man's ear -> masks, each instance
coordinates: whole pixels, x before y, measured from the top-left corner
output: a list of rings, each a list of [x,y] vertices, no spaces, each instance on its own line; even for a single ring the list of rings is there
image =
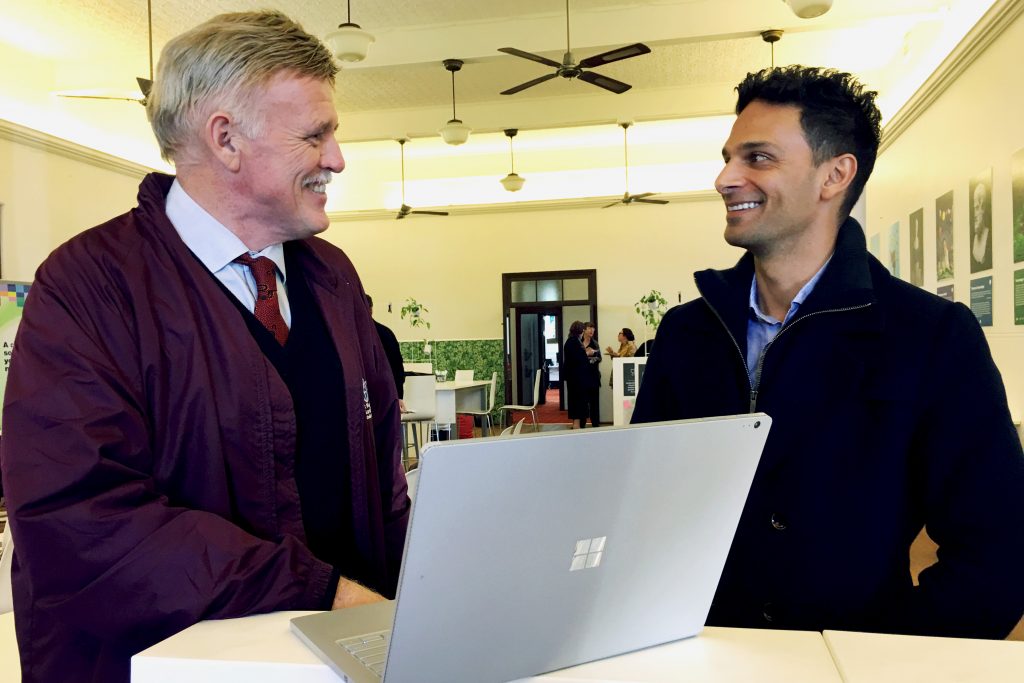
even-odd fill
[[[825,163],[825,168],[828,172],[824,180],[821,191],[821,199],[826,200],[831,200],[844,194],[856,176],[858,165],[856,157],[852,154],[846,153],[833,158]]]
[[[241,164],[239,143],[243,143],[232,115],[223,111],[217,111],[210,115],[204,128],[204,142],[212,156],[224,166],[229,172],[237,172]]]

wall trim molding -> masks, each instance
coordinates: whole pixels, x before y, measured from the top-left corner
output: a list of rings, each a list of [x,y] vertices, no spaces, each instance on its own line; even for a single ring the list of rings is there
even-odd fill
[[[620,194],[613,196],[579,198],[471,205],[427,206],[417,206],[416,209],[429,210],[445,210],[456,216],[533,211],[558,210],[601,207],[621,198]],[[373,209],[354,211],[339,211],[327,212],[331,223],[338,223],[390,219],[394,219],[397,212],[393,209]],[[658,198],[670,200],[674,203],[684,203],[708,201],[720,201],[721,197],[715,190],[701,190],[697,191],[674,193],[658,193]],[[423,220],[428,219],[443,220],[443,217],[418,216],[409,216],[406,220]]]
[[[0,118],[0,138],[72,160],[139,179],[155,170],[144,165],[133,162],[39,131],[5,120]]]
[[[1024,11],[1024,0],[998,0],[994,4],[913,95],[893,117],[885,127],[879,147],[879,155],[895,142],[1001,35]]]

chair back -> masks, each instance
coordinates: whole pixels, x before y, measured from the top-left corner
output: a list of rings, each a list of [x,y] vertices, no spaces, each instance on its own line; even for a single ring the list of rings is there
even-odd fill
[[[514,425],[510,425],[503,429],[499,435],[500,437],[513,436]]]
[[[408,495],[411,501],[415,499],[416,492],[418,481],[419,468],[417,467],[405,473],[408,487]]]
[[[402,416],[402,420],[408,422],[416,422],[434,420],[436,413],[436,378],[432,375],[413,375],[406,377],[404,385],[404,399],[407,409],[415,411]]]
[[[454,379],[456,382],[463,381],[472,381],[474,378],[474,370],[470,369],[471,370],[456,370],[455,373]]]
[[[520,434],[524,423],[526,418],[525,417],[519,419],[512,429],[512,435],[516,435]]]
[[[496,385],[497,373],[496,371],[492,373],[492,378],[490,384],[489,401],[486,408],[487,412],[490,412],[494,410],[496,390]]]
[[[8,520],[2,536],[2,551],[0,551],[0,614],[2,614],[13,611],[12,587],[11,582],[11,570],[13,551],[14,547],[11,532],[11,526]]]
[[[542,370],[537,368],[535,378],[533,396],[533,400],[531,408],[536,408],[539,403],[540,389]]]
[[[431,362],[403,362],[404,370],[408,373],[414,373],[433,374],[433,366]]]

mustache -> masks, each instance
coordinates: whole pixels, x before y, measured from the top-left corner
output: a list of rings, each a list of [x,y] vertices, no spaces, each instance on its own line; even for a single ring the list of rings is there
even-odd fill
[[[303,179],[302,184],[304,186],[319,184],[328,184],[332,181],[333,173],[328,170],[323,170],[314,175]]]

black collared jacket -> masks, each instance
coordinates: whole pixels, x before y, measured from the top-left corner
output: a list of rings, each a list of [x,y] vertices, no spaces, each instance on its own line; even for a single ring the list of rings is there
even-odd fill
[[[774,420],[709,616],[708,624],[814,630],[839,629],[1002,639],[1024,612],[1024,455],[1009,414],[1003,384],[982,332],[971,311],[896,279],[866,250],[862,227],[850,218],[840,228],[833,259],[801,309],[763,351],[752,387],[745,363],[748,300],[754,260],[748,253],[730,270],[697,272],[695,278],[701,297],[671,310],[657,329],[658,350],[650,357],[632,422],[692,418],[763,411]],[[912,586],[907,550],[923,526],[939,545],[938,563],[920,573],[920,587]]]

